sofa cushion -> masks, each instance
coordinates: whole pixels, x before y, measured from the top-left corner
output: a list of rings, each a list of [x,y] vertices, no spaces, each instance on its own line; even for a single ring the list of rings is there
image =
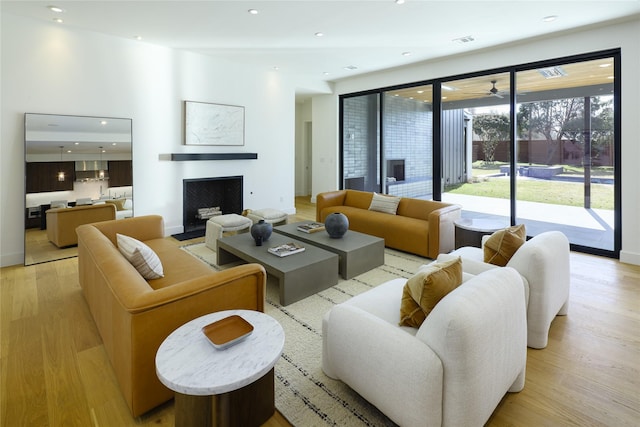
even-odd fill
[[[484,245],[484,262],[500,266],[506,266],[508,262],[515,253],[526,241],[526,232],[524,223],[519,225],[508,227],[494,232],[486,241]]]
[[[395,215],[400,201],[401,197],[385,195],[374,193],[370,205],[369,210],[392,214]]]
[[[426,317],[433,309],[440,300],[462,283],[462,262],[460,257],[456,259],[444,262],[435,262],[421,267],[415,275],[408,280],[403,289],[400,311],[400,326],[420,327]]]
[[[121,211],[126,209],[124,207],[125,199],[109,199],[104,201],[107,203],[115,204],[117,211]]]
[[[145,279],[156,279],[164,276],[162,264],[160,260],[154,251],[142,242],[129,236],[117,234],[117,245],[119,250],[122,254],[136,269]]]

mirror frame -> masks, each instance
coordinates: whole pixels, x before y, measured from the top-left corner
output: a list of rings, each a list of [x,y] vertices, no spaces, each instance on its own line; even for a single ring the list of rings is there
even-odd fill
[[[59,248],[47,239],[45,213],[52,201],[66,199],[71,207],[81,199],[90,199],[92,203],[118,198],[133,198],[133,140],[132,118],[30,113],[24,113],[24,204],[23,209],[24,221],[24,266],[33,265],[77,256],[77,245]],[[109,176],[102,178],[102,166],[109,161],[131,161],[130,171],[124,170],[125,174],[130,173],[131,186],[109,187]],[[48,173],[52,162],[58,165],[52,169],[60,170],[70,175],[64,179],[72,180],[71,190],[56,190],[61,187],[54,182],[49,184],[46,179],[35,180],[33,173]],[[84,172],[82,181],[76,180],[76,169],[87,163],[100,165],[100,176],[97,170],[94,177]],[[47,188],[48,191],[33,191],[35,188]],[[52,182],[57,179],[56,172],[51,177]],[[127,214],[133,216],[133,206]]]

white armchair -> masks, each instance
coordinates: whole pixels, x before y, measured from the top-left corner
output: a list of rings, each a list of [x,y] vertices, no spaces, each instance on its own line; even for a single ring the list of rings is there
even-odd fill
[[[526,363],[526,327],[524,287],[520,274],[510,268],[500,268],[472,277],[442,299],[431,312],[419,329],[399,326],[401,297],[406,278],[392,280],[336,306],[326,314],[323,320],[323,347],[322,370],[330,377],[341,380],[379,409],[392,420],[402,426],[481,426],[487,421],[506,392],[518,392],[524,387]]]
[[[566,315],[568,311],[570,284],[570,252],[568,239],[563,233],[556,231],[548,231],[540,234],[525,242],[515,253],[505,266],[515,268],[522,276],[526,285],[527,311],[528,346],[534,348],[546,348],[548,341],[548,334],[550,326],[556,315]],[[438,261],[445,261],[460,256],[462,260],[464,273],[475,274],[489,269],[502,268],[491,264],[484,263],[483,248],[464,247],[447,254],[439,254]]]

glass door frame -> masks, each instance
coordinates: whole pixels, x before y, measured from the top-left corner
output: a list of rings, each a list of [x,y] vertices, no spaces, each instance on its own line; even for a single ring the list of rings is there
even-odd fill
[[[343,100],[349,97],[377,93],[379,98],[379,122],[381,127],[383,122],[382,94],[387,91],[401,89],[415,86],[432,85],[433,99],[433,200],[442,201],[442,84],[447,81],[481,76],[498,73],[509,73],[510,85],[509,91],[510,119],[511,124],[510,131],[510,210],[511,224],[515,225],[517,214],[516,210],[517,200],[516,182],[517,174],[517,104],[516,94],[517,88],[516,76],[518,72],[570,63],[576,63],[605,58],[613,58],[614,64],[613,95],[614,145],[614,224],[613,235],[614,245],[613,250],[600,249],[571,243],[571,250],[619,259],[622,238],[621,180],[621,49],[616,49],[606,50],[498,68],[393,86],[339,96],[339,170],[340,188],[343,188],[344,165],[343,158],[344,141]],[[380,128],[380,149],[384,150],[384,142],[382,136],[382,128]],[[383,166],[379,164],[381,172]]]

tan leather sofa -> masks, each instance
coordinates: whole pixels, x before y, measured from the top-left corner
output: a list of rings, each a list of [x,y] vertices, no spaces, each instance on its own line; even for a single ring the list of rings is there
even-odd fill
[[[115,205],[102,204],[100,205],[84,205],[67,208],[56,208],[47,210],[46,213],[47,234],[48,240],[58,247],[72,246],[77,244],[76,228],[80,225],[103,221],[112,220],[116,218],[116,209]]]
[[[266,272],[260,264],[247,264],[227,269],[219,272],[177,247],[175,243],[163,237],[164,227],[162,216],[151,215],[78,226],[78,250],[79,282],[102,339],[107,354],[124,397],[134,417],[142,414],[173,397],[173,393],[159,382],[155,370],[155,355],[162,341],[174,330],[188,321],[208,313],[230,309],[244,309],[264,311]],[[120,253],[116,245],[116,233],[124,234],[142,241],[155,251],[163,264],[164,278],[146,281]]]
[[[454,249],[454,221],[460,217],[461,206],[435,201],[410,198],[401,198],[395,215],[368,210],[374,193],[355,190],[340,190],[317,194],[316,204],[316,220],[323,223],[328,214],[335,212],[340,212],[346,215],[349,221],[349,229],[385,239],[385,246],[426,257],[434,259],[441,253],[446,253]]]

